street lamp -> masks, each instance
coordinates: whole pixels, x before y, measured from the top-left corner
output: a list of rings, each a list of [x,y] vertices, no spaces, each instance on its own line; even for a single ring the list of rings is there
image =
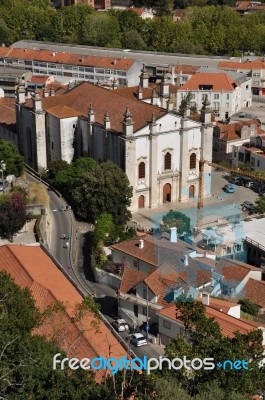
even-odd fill
[[[6,169],[6,165],[4,161],[2,160],[1,160],[0,164],[1,170],[0,168],[2,175],[2,180],[1,178],[2,182],[3,191],[4,193],[4,172]]]

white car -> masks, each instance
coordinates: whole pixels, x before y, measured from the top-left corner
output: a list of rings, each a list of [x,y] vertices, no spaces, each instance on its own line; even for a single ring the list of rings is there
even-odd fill
[[[147,345],[147,341],[145,336],[140,333],[136,333],[131,336],[130,342],[137,347],[145,345]]]
[[[116,320],[115,320],[112,324],[115,329],[119,332],[129,331],[129,327],[127,323],[124,319],[118,319]]]

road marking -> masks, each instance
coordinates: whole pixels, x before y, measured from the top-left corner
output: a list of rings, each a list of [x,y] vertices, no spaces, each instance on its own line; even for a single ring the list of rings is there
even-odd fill
[[[55,210],[51,210],[54,212],[59,211],[57,209],[53,209]]]

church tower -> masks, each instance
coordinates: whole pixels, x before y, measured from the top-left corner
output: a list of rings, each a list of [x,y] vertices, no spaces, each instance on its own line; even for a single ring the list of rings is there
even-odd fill
[[[133,195],[131,204],[130,208],[132,212],[137,210],[137,200],[135,194],[135,190],[137,183],[137,172],[136,149],[136,137],[133,135],[134,131],[134,123],[132,119],[132,115],[129,110],[128,106],[127,106],[124,114],[124,118],[122,122],[122,130],[125,140],[125,172],[129,180],[130,184],[133,188]]]
[[[36,89],[32,97],[33,103],[33,109],[35,120],[35,125],[36,145],[37,165],[33,166],[39,170],[41,168],[47,168],[47,151],[46,147],[47,143],[46,136],[45,111],[42,108],[42,99],[40,96],[39,91],[40,90]]]
[[[150,144],[150,148],[149,173],[150,181],[149,185],[150,189],[150,198],[149,205],[150,203],[150,208],[154,208],[157,207],[158,203],[158,185],[157,176],[158,172],[157,165],[157,156],[158,158],[157,149],[157,133],[158,135],[157,127],[157,123],[155,117],[153,113],[151,121],[149,125]]]

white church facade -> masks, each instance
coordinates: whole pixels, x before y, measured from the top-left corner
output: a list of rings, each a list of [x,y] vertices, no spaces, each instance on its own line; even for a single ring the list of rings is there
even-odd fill
[[[126,173],[133,188],[131,211],[135,212],[142,208],[156,208],[165,203],[185,202],[190,198],[199,196],[199,164],[200,160],[212,161],[213,125],[211,121],[211,111],[206,101],[201,111],[201,122],[194,121],[187,115],[182,117],[176,113],[135,99],[129,99],[104,88],[85,82],[62,95],[51,96],[44,90],[42,98],[37,91],[31,100],[26,99],[24,87],[19,87],[17,94],[17,127],[20,152],[24,155],[26,163],[38,170],[48,167],[52,161],[62,159],[70,163],[74,156],[89,156],[100,162],[110,160],[120,166]],[[203,197],[211,195],[211,167],[205,163],[204,174]]]

